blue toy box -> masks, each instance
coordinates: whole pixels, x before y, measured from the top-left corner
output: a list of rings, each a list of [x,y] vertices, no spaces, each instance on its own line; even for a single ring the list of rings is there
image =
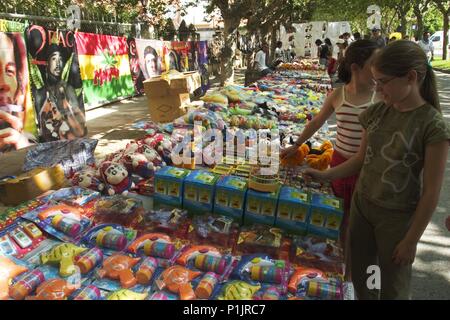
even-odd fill
[[[184,182],[184,191],[183,208],[195,214],[213,213],[215,185],[220,176],[205,170],[194,170],[187,175]]]
[[[163,167],[155,173],[154,182],[154,199],[156,203],[166,204],[177,207],[182,208],[183,204],[183,190],[185,177],[190,173],[190,170],[169,166]]]
[[[311,194],[302,190],[284,185],[281,189],[278,204],[277,214],[275,224],[275,226],[293,234],[306,235],[308,227],[308,221],[310,212],[311,198]]]
[[[218,181],[216,185],[216,189],[214,205],[214,213],[227,216],[233,218],[237,222],[241,224],[243,219],[245,207],[245,202],[248,186],[247,180],[236,176],[222,176]]]
[[[311,199],[311,211],[309,220],[308,233],[310,234],[335,240],[339,238],[339,232],[342,222],[344,214],[343,209],[343,200],[333,196],[317,193],[313,193]]]
[[[276,214],[280,189],[279,186],[276,191],[271,193],[267,193],[255,191],[250,189],[247,191],[247,195],[245,207],[244,220],[244,224],[259,223],[274,226]]]

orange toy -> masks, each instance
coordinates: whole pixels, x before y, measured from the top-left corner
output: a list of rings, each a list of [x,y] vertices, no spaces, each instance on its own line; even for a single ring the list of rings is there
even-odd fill
[[[71,285],[64,280],[59,278],[54,278],[56,279],[51,279],[45,282],[38,286],[36,290],[36,296],[30,296],[25,298],[25,300],[65,300],[70,294],[76,290],[76,287],[73,285]]]
[[[288,291],[294,295],[297,291],[298,286],[302,280],[306,278],[313,279],[317,277],[327,279],[325,273],[320,270],[311,268],[309,268],[299,267],[295,269],[294,273],[291,278],[288,285]]]
[[[310,151],[309,145],[303,144],[297,149],[297,152],[293,156],[286,158],[281,159],[281,165],[287,167],[296,167],[302,165],[303,161]]]
[[[308,164],[310,167],[321,171],[326,170],[329,166],[331,162],[333,154],[333,147],[330,141],[325,141],[321,146],[320,148],[321,154],[310,154],[306,156],[306,160]]]
[[[9,259],[5,257],[0,255],[0,300],[5,300],[9,298],[8,289],[9,282],[15,277],[24,272],[28,270],[28,269],[22,266],[16,264]]]
[[[195,278],[202,274],[199,272],[195,272],[188,269],[184,267],[175,265],[163,271],[161,278],[156,281],[157,285],[161,290],[165,288],[172,292],[180,295],[180,300],[191,300],[196,298],[195,294],[193,290],[190,282]]]
[[[137,280],[133,274],[131,268],[139,262],[140,258],[132,258],[128,256],[117,254],[119,255],[114,255],[106,259],[103,263],[103,267],[99,270],[98,269],[98,274],[101,278],[106,277],[111,278],[109,279],[119,280],[123,288],[130,288],[137,284]]]

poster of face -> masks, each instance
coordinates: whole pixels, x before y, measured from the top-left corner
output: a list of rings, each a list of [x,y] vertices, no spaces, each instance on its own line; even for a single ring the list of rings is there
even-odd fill
[[[164,63],[165,58],[164,54],[165,50],[163,41],[158,40],[136,39],[136,50],[138,58],[140,68],[143,74],[145,79],[149,79],[150,77],[159,75],[165,71],[166,67]]]
[[[143,82],[145,79],[144,75],[142,71],[139,63],[139,59],[136,44],[136,39],[132,38],[129,38],[128,41],[129,51],[130,69],[136,93],[139,94],[143,94],[144,92]]]
[[[11,144],[6,138],[18,133],[23,136],[30,135],[35,136],[37,132],[35,122],[35,114],[32,106],[29,82],[29,76],[26,49],[25,41],[23,35],[25,28],[25,24],[4,20],[0,20],[0,124],[0,129],[2,132],[0,139],[0,154],[4,152],[20,147],[16,144]]]
[[[194,49],[195,60],[193,61],[196,61],[194,70],[198,70],[201,76],[202,82],[202,90],[204,93],[209,89],[209,85],[208,62],[208,57],[207,53],[208,49],[208,45],[207,41],[197,41],[193,43],[194,45],[195,51]]]
[[[190,46],[188,42],[176,41],[172,41],[171,44],[171,49],[169,53],[169,65],[170,69],[176,69],[181,72],[186,72],[190,71],[189,66],[189,58]]]
[[[70,31],[53,31],[37,25],[33,25],[26,29],[27,48],[28,48],[32,96],[38,121],[39,133],[42,141],[69,140],[84,137],[87,133],[82,86],[76,49],[74,33]]]
[[[83,88],[84,101],[86,109],[95,107],[124,98],[134,95],[135,91],[128,54],[128,45],[127,38],[108,35],[77,32],[75,37],[80,67],[80,72]]]

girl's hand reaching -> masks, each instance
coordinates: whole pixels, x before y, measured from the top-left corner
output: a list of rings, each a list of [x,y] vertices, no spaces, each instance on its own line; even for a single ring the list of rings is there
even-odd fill
[[[319,182],[326,182],[330,181],[329,172],[328,170],[322,171],[314,169],[308,168],[303,172],[303,176],[305,180],[309,181],[313,180]]]

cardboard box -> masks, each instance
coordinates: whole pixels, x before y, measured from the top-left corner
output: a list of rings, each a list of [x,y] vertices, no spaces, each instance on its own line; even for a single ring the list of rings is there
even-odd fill
[[[293,234],[305,235],[307,232],[311,201],[311,196],[308,192],[304,192],[303,190],[287,186],[283,186],[281,189],[278,204],[277,214],[275,224],[275,226]]]
[[[6,205],[10,205],[14,206],[26,201],[33,199],[52,189],[57,190],[64,186],[66,181],[62,167],[60,165],[50,168],[38,168],[26,173],[23,173],[13,179],[3,180],[0,184],[0,202]]]
[[[269,193],[260,192],[253,190],[249,189],[247,193],[244,217],[244,223],[246,224],[259,223],[274,226],[276,214],[280,189],[279,187],[275,192]]]
[[[177,207],[182,209],[183,203],[183,193],[184,183],[185,177],[191,172],[185,169],[168,166],[164,166],[160,170],[156,171],[154,179],[154,201],[158,203],[165,204]]]
[[[237,222],[242,224],[244,215],[246,194],[247,196],[248,183],[246,179],[234,176],[222,176],[218,181],[216,185],[216,189],[214,205],[214,213],[224,215],[233,218]]]
[[[194,170],[185,178],[184,191],[183,208],[195,214],[213,213],[215,186],[219,177],[211,172],[204,170]]]
[[[344,216],[343,207],[343,200],[332,196],[313,192],[311,200],[311,210],[308,228],[308,233],[321,237],[337,240],[339,237],[339,230]]]
[[[192,93],[201,86],[201,80],[198,72],[189,72],[184,74],[153,77],[143,82],[144,86],[144,90],[147,97],[151,118],[154,121],[163,123],[172,121],[186,113],[187,106],[190,102],[190,93]]]

